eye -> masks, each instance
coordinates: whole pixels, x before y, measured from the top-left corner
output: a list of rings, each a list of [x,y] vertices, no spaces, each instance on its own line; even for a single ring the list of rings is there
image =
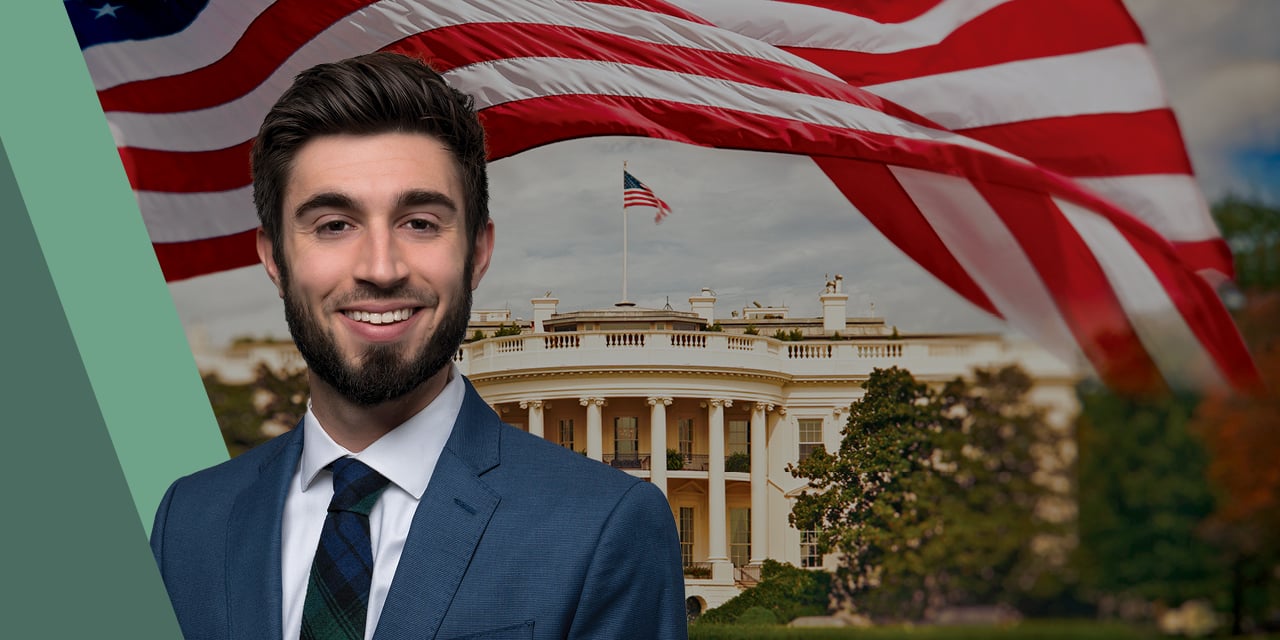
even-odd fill
[[[350,224],[343,220],[330,220],[323,223],[317,227],[317,233],[324,235],[332,235],[339,234],[351,228]]]
[[[438,226],[430,220],[422,218],[414,218],[407,221],[406,224],[411,230],[424,232],[437,230]]]

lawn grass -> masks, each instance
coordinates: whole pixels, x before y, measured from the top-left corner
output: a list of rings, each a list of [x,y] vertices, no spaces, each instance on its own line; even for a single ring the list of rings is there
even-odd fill
[[[990,638],[1008,640],[1032,639],[1041,640],[1146,640],[1164,637],[1152,629],[1116,623],[1072,620],[1068,621],[1038,620],[1003,626],[893,626],[862,629],[854,628],[792,628],[781,626],[752,627],[733,625],[694,624],[689,627],[689,640],[984,640]]]

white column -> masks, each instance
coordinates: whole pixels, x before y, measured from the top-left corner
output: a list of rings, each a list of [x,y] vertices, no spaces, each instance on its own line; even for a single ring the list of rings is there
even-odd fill
[[[667,437],[666,407],[673,403],[671,397],[648,397],[647,401],[651,408],[650,430],[651,434],[650,479],[663,493],[667,494]]]
[[[528,410],[528,432],[539,437],[544,437],[544,404],[542,400],[528,400],[519,402],[520,408]]]
[[[725,431],[724,408],[732,405],[732,400],[724,399],[709,399],[708,403],[709,409],[709,484],[708,489],[709,511],[709,561],[712,565],[712,579],[718,582],[732,582],[732,565],[729,560],[727,550],[728,545],[726,519],[727,521],[725,467]]]
[[[596,397],[585,397],[580,399],[580,405],[587,407],[587,456],[596,460],[602,460],[602,408],[605,399]]]
[[[766,440],[767,436],[766,422],[767,412],[773,409],[773,405],[766,403],[755,403],[752,408],[750,427],[751,532],[750,565],[761,565],[766,557],[767,549],[766,487],[767,465]]]

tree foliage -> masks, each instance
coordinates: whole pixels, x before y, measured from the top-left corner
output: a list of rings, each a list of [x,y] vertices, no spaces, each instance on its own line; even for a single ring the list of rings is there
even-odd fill
[[[213,374],[203,376],[204,385],[229,453],[235,456],[268,440],[282,430],[294,427],[305,413],[308,394],[308,384],[305,370],[277,372],[265,364],[259,364],[254,382],[247,384],[228,384]]]
[[[1231,248],[1236,269],[1236,283],[1242,289],[1251,290],[1280,288],[1280,208],[1264,204],[1259,201],[1232,196],[1228,196],[1212,206],[1212,214],[1224,238]]]
[[[1194,598],[1210,598],[1223,592],[1222,572],[1215,549],[1196,534],[1198,526],[1214,509],[1214,498],[1203,476],[1208,462],[1203,448],[1187,427],[1199,398],[1189,393],[1155,398],[1124,397],[1093,383],[1083,383],[1077,388],[1082,410],[1077,424],[1079,509],[1077,564],[1082,586],[1090,595],[1157,601],[1173,606]]]
[[[1233,630],[1242,632],[1246,617],[1255,621],[1270,616],[1269,609],[1280,609],[1280,593],[1275,576],[1280,569],[1280,371],[1280,369],[1280,292],[1253,292],[1237,319],[1262,375],[1265,388],[1253,395],[1232,394],[1224,390],[1212,390],[1199,405],[1190,429],[1202,439],[1208,454],[1206,476],[1217,499],[1216,507],[1199,529],[1202,534],[1223,549],[1229,573]]]
[[[920,617],[942,606],[1010,602],[1034,589],[1043,564],[1031,548],[1035,539],[1053,533],[1054,525],[1036,515],[1037,506],[1051,494],[1052,477],[1041,473],[1038,458],[1058,455],[1042,410],[1026,402],[1031,380],[1021,370],[1011,367],[995,371],[976,371],[972,381],[956,379],[935,391],[903,369],[874,370],[865,384],[866,395],[852,406],[840,449],[833,454],[818,451],[792,468],[793,475],[809,479],[809,490],[797,499],[790,518],[796,528],[817,530],[820,551],[842,553],[843,560],[832,587],[838,600],[859,612],[886,617]]]

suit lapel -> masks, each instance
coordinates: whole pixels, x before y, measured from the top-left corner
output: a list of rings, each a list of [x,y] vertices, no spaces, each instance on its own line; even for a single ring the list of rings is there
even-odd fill
[[[501,498],[479,478],[498,464],[501,422],[464,378],[466,394],[461,411],[417,509],[374,636],[375,640],[392,640],[435,637],[490,519]]]
[[[227,550],[227,583],[229,614],[229,635],[230,639],[271,637],[278,638],[282,635],[281,521],[289,482],[293,476],[302,452],[302,429],[300,425],[284,437],[289,440],[260,467],[258,478],[237,497],[228,523]]]

